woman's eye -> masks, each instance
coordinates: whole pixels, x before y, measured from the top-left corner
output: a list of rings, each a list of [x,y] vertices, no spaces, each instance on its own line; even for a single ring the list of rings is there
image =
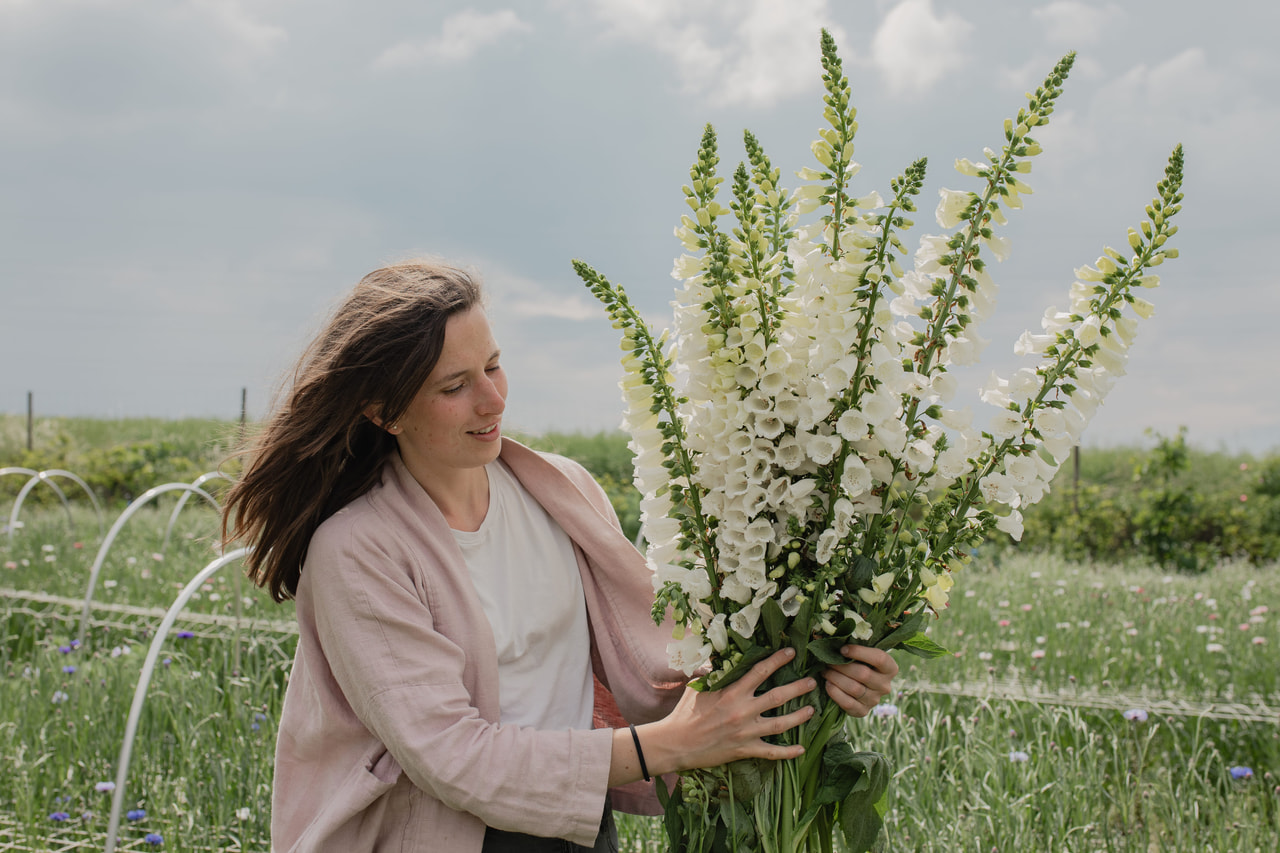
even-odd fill
[[[454,394],[460,391],[464,387],[463,383],[458,385],[443,389],[443,394]]]

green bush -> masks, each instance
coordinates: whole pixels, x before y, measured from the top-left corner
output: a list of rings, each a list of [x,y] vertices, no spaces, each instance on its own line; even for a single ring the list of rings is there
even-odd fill
[[[1272,457],[1257,463],[1250,457],[1195,451],[1186,444],[1185,428],[1172,438],[1152,433],[1156,443],[1150,450],[1084,451],[1080,484],[1075,484],[1073,470],[1061,471],[1048,498],[1024,512],[1024,534],[1018,548],[1055,551],[1073,559],[1106,560],[1141,558],[1165,568],[1202,573],[1225,559],[1244,559],[1257,564],[1280,560],[1280,458]]]

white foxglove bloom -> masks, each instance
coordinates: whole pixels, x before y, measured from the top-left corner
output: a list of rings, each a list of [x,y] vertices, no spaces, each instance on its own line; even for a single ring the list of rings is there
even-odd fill
[[[839,543],[840,537],[838,533],[833,529],[828,528],[821,533],[818,538],[815,551],[815,558],[819,565],[826,565],[834,554],[835,548]]]
[[[939,422],[949,429],[958,430],[964,430],[971,427],[973,420],[973,411],[967,406],[959,410],[949,409],[942,409],[938,418]]]
[[[956,227],[963,221],[962,216],[975,197],[972,192],[964,191],[957,191],[944,188],[938,191],[941,199],[936,211],[936,219],[940,227],[950,230]]]
[[[1007,383],[1008,393],[1011,398],[1021,401],[1028,399],[1038,392],[1043,381],[1034,368],[1024,367],[1014,372]]]
[[[904,460],[909,468],[917,474],[925,473],[932,468],[934,460],[934,448],[929,442],[923,439],[919,439],[907,445]]]
[[[801,593],[801,591],[796,585],[790,585],[783,592],[780,597],[779,602],[780,607],[784,615],[790,617],[797,615],[805,599]]]
[[[708,662],[712,651],[712,645],[703,641],[702,637],[690,630],[681,638],[668,643],[667,650],[669,661],[673,667],[680,670],[687,676],[691,676]]]
[[[1144,319],[1150,319],[1154,314],[1154,305],[1147,300],[1139,297],[1133,297],[1132,306],[1135,313],[1140,317]]]
[[[980,391],[980,399],[988,404],[1002,408],[1008,406],[1012,399],[1009,389],[1009,382],[992,371],[989,376],[987,381]]]
[[[857,454],[851,454],[845,459],[841,480],[841,489],[851,497],[857,497],[870,490],[872,486],[872,473]]]
[[[988,238],[983,238],[983,241],[990,250],[997,261],[1004,261],[1009,257],[1011,246],[1009,238],[998,235],[993,235]]]
[[[1066,420],[1061,411],[1051,408],[1041,408],[1036,411],[1033,417],[1035,428],[1045,436],[1060,436],[1066,432]]]
[[[930,398],[944,403],[949,401],[954,397],[959,384],[953,375],[937,367],[935,372],[930,378],[928,384],[928,394]]]
[[[1023,514],[1017,510],[1010,510],[1009,515],[996,515],[996,529],[1008,534],[1014,539],[1014,542],[1020,542],[1023,537]]]
[[[985,500],[989,503],[1002,503],[1016,508],[1019,504],[1020,498],[1014,480],[1003,473],[994,472],[989,474],[980,481],[979,486]]]
[[[748,605],[729,616],[729,627],[742,638],[750,638],[753,634],[759,618],[760,608],[754,605]]]
[[[806,455],[821,467],[830,463],[841,448],[841,438],[836,435],[825,435],[805,434],[803,439]]]
[[[1014,353],[1019,356],[1034,355],[1043,355],[1047,349],[1058,341],[1058,336],[1054,334],[1046,334],[1040,335],[1034,334],[1029,331],[1024,331],[1014,346]]]
[[[835,425],[836,432],[843,440],[851,442],[858,441],[866,437],[869,431],[867,418],[862,412],[851,408],[842,413]]]
[[[900,399],[886,388],[880,387],[873,394],[864,396],[861,403],[862,413],[870,424],[877,425],[894,420],[898,417],[901,407]]]
[[[1082,346],[1088,347],[1098,343],[1101,337],[1101,318],[1095,314],[1090,314],[1080,325],[1076,331],[1076,336]]]
[[[716,652],[723,652],[728,646],[728,637],[726,625],[726,613],[717,613],[706,627],[706,636],[711,645]]]
[[[939,611],[947,607],[949,595],[946,589],[943,588],[941,584],[937,584],[927,587],[924,591],[924,598],[935,611]]]
[[[1003,410],[993,416],[987,430],[998,439],[1002,440],[1020,437],[1024,429],[1023,419],[1020,413],[1010,410]]]
[[[946,347],[946,359],[956,366],[964,366],[976,364],[990,340],[981,337],[970,325],[965,332],[951,340]]]
[[[1099,347],[1093,356],[1094,363],[1113,378],[1126,374],[1125,368],[1127,361],[1127,354],[1119,353],[1104,347]],[[1094,373],[1100,375],[1096,367]]]

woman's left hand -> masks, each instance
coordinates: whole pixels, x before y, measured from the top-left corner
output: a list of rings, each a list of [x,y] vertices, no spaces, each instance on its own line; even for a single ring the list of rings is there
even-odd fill
[[[823,674],[828,695],[850,716],[864,717],[887,695],[892,692],[891,680],[900,671],[896,662],[886,651],[859,645],[849,645],[840,650],[850,662],[829,667]]]

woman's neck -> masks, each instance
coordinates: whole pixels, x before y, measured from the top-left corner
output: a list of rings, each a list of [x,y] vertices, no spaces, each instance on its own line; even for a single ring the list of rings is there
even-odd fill
[[[476,468],[423,472],[410,471],[439,509],[451,529],[467,532],[473,532],[479,529],[488,513],[490,494],[488,474],[484,467]]]

